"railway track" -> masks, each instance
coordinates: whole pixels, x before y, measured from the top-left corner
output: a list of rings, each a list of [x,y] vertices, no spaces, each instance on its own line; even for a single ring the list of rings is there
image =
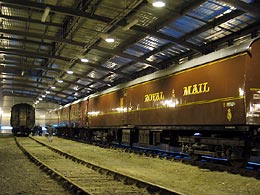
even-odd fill
[[[125,194],[168,194],[179,195],[180,193],[172,191],[156,185],[112,171],[90,163],[69,154],[58,149],[52,147],[32,138],[15,138],[17,144],[27,157],[54,179],[58,181],[63,187],[69,190],[74,194],[107,194]]]
[[[225,171],[234,174],[239,174],[243,176],[249,177],[253,177],[260,180],[260,165],[259,163],[249,162],[245,168],[238,168],[230,166],[227,161],[223,160],[224,159],[219,159],[207,157],[202,157],[200,161],[195,161],[189,158],[187,154],[180,153],[176,152],[170,152],[151,149],[147,148],[131,147],[126,146],[122,147],[122,146],[119,147],[116,145],[111,146],[115,149],[123,149],[125,152],[134,153],[138,155],[145,155],[151,157],[156,157],[173,161],[181,161],[182,163],[197,166],[200,168],[203,168],[208,169],[212,171]]]
[[[260,165],[259,163],[249,162],[246,167],[242,168],[238,168],[230,166],[230,164],[226,161],[222,159],[213,158],[204,156],[203,155],[200,161],[195,161],[191,159],[188,155],[188,154],[177,152],[170,152],[162,150],[148,148],[142,147],[131,147],[127,145],[123,145],[115,144],[110,145],[99,143],[90,143],[83,140],[70,138],[66,137],[62,137],[62,138],[71,140],[83,143],[92,144],[97,146],[107,148],[105,147],[110,147],[116,150],[121,150],[125,152],[132,153],[143,156],[147,156],[147,157],[164,159],[172,161],[179,161],[185,164],[187,164],[201,168],[208,169],[212,171],[218,171],[222,172],[225,171],[234,174],[239,174],[243,176],[249,177],[253,177],[259,180],[260,180]]]

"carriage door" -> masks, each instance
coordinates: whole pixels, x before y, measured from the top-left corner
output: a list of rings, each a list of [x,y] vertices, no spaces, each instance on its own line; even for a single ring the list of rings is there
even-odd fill
[[[161,134],[162,131],[160,130],[154,130],[150,131],[150,143],[148,144],[152,145],[156,146],[154,145],[159,145],[160,144]]]

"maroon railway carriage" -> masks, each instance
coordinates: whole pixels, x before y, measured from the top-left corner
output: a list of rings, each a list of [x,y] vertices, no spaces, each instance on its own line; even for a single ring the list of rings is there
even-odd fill
[[[244,163],[250,155],[250,150],[258,144],[257,137],[259,133],[260,117],[260,39],[256,39],[252,43],[221,50],[167,70],[163,70],[121,85],[91,96],[84,100],[81,107],[82,111],[79,119],[81,126],[96,132],[102,132],[102,135],[111,135],[120,143],[126,143],[133,145],[166,148],[182,145],[183,151],[190,153],[192,157],[197,158],[201,155],[209,155],[227,158],[236,165]],[[73,109],[69,109],[71,114]],[[97,137],[98,133],[93,133]]]
[[[10,123],[12,127],[12,133],[16,136],[29,136],[30,132],[31,133],[35,123],[35,109],[32,105],[25,103],[19,103],[21,104],[16,104],[12,106],[11,110],[11,114]]]

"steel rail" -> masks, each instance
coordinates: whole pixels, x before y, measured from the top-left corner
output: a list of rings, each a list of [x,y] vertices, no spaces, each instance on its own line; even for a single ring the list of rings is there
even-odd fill
[[[66,158],[71,160],[88,168],[98,172],[98,173],[112,177],[115,180],[120,181],[127,185],[133,185],[139,188],[146,189],[146,191],[150,194],[158,194],[181,195],[181,193],[175,192],[158,185],[153,184],[148,182],[119,173],[88,162],[84,160],[67,153],[62,151],[62,150],[55,148],[31,137],[30,138],[39,144]],[[63,187],[70,191],[74,194],[89,194],[91,193],[85,191],[83,188],[60,173],[49,167],[40,160],[35,157],[19,144],[19,142],[15,139],[19,148],[20,148],[29,159],[37,165],[49,175],[54,179],[61,183],[62,183]]]
[[[14,137],[16,143],[19,149],[34,163],[42,170],[53,179],[58,181],[63,187],[73,193],[80,195],[89,195],[89,193],[85,192],[82,188],[58,172],[51,168],[29,152],[17,141],[16,137]]]

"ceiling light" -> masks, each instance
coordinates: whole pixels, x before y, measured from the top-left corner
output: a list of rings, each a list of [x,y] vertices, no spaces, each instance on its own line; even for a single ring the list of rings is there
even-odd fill
[[[77,84],[74,88],[75,91],[79,90],[79,86]]]
[[[50,7],[46,7],[42,16],[41,21],[41,22],[45,22],[48,16],[50,11]]]
[[[101,34],[100,37],[104,40],[109,43],[113,43],[115,40],[113,37],[107,34]]]
[[[113,43],[115,41],[114,38],[106,38],[105,41],[109,43]]]
[[[63,83],[63,80],[60,78],[55,78],[55,80],[59,83]]]
[[[86,58],[82,58],[81,61],[82,62],[87,63],[85,62],[89,62],[90,61]]]
[[[125,26],[121,29],[125,31],[128,30],[132,27],[138,23],[138,19],[136,19],[134,20],[126,25],[127,26]]]
[[[38,98],[39,100],[40,101],[44,99],[40,98],[42,97]]]
[[[73,74],[73,71],[69,70],[67,70],[68,75],[69,74]]]
[[[164,7],[165,6],[165,2],[162,0],[154,0],[152,3],[153,6],[156,7]]]
[[[46,91],[46,94],[50,94],[50,91]]]
[[[42,95],[43,98],[47,97],[45,96],[47,95]]]
[[[53,89],[57,88],[55,86],[51,86],[52,90]]]

